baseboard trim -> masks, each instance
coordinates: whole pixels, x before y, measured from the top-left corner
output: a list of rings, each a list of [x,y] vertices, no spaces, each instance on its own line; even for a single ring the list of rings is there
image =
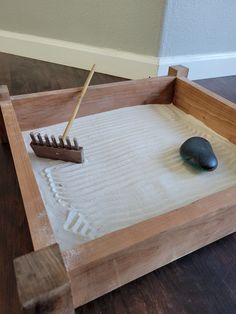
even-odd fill
[[[236,75],[236,52],[227,52],[225,53],[214,54],[192,55],[188,55],[169,57],[160,57],[158,61],[159,64],[158,69],[158,76],[166,75],[169,66],[174,65],[180,64],[185,66],[190,69],[189,74],[189,79],[194,80],[208,78],[225,76]]]
[[[84,69],[89,69],[94,62],[97,66],[96,70],[99,72],[127,78],[134,79],[145,78],[151,76],[156,76],[157,72],[157,65],[158,59],[155,57],[136,54],[128,52],[96,47],[65,41],[31,35],[0,30],[0,51],[50,62],[76,67]]]
[[[137,79],[155,76],[162,76],[168,74],[168,67],[172,65],[181,64],[186,66],[190,69],[189,74],[190,80],[224,76],[236,75],[236,52],[230,52],[215,54],[187,55],[168,57],[156,57],[137,54],[105,48],[96,47],[65,41],[26,34],[22,34],[3,30],[0,30],[0,51],[13,54],[36,59],[75,67],[85,69],[89,69],[93,63],[96,63],[98,72],[104,73],[131,79]]]

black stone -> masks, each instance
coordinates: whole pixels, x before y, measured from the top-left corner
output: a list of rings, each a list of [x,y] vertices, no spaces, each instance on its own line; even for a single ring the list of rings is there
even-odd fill
[[[201,137],[191,137],[182,144],[180,148],[180,154],[185,161],[191,165],[205,170],[211,171],[216,169],[218,165],[218,161],[215,155],[211,145],[208,140],[205,139]]]

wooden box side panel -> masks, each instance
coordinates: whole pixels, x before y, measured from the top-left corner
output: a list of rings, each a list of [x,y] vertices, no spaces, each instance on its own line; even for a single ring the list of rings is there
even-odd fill
[[[39,190],[36,180],[34,176],[31,164],[22,136],[12,104],[9,102],[1,105],[1,111],[5,126],[12,154],[17,176],[20,188],[29,227],[34,248],[36,250],[52,244],[56,242],[54,236]]]
[[[149,220],[115,232],[80,246],[76,249],[70,251],[64,252],[64,257],[71,280],[72,293],[75,307],[82,305],[108,292],[173,261],[233,232],[236,230],[236,188],[234,187],[195,202],[189,205],[171,212]]]
[[[129,106],[152,103],[156,103],[167,104],[172,102],[174,91],[175,77],[160,77],[141,80],[123,82],[93,86],[89,87],[81,105],[78,116],[83,116]],[[15,96],[11,98],[21,130],[27,130],[67,121],[69,118],[79,96],[80,88],[31,94],[27,95]]]
[[[202,87],[197,84],[192,82],[187,79],[183,78],[176,78],[175,92],[173,102],[176,106],[200,120],[209,127],[236,145],[236,105],[230,101]]]

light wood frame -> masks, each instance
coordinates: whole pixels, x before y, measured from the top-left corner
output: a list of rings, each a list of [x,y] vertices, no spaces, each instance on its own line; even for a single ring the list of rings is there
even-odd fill
[[[34,313],[35,308],[40,309],[42,313],[72,313],[73,309],[160,267],[231,233],[236,230],[236,186],[201,199],[181,208],[120,230],[110,233],[99,238],[81,245],[71,251],[61,251],[57,245],[33,172],[30,161],[23,142],[21,131],[46,126],[67,120],[77,98],[80,88],[69,89],[10,97],[5,86],[0,88],[0,137],[2,141],[9,141],[24,205],[32,240],[34,252],[16,259],[15,266],[19,297],[24,313]],[[186,77],[189,69],[179,66],[169,68],[168,76],[164,77],[95,86],[90,87],[81,106],[80,116],[92,114],[126,106],[157,103],[168,104],[172,102],[181,109],[191,114],[220,134],[236,144],[236,105],[225,99],[190,81]],[[43,273],[39,273],[40,266],[46,263],[47,267]],[[37,285],[31,281],[36,279]],[[28,281],[29,275],[32,280]]]

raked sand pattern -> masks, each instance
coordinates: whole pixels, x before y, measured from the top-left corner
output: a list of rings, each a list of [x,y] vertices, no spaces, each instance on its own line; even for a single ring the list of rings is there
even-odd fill
[[[60,161],[52,161],[38,158],[33,154],[29,145],[30,140],[27,132],[23,133],[28,152],[32,161],[34,172],[40,188],[51,223],[58,241],[63,249],[70,248],[78,244],[172,210],[190,203],[205,196],[227,188],[236,184],[236,146],[220,136],[191,116],[184,113],[172,105],[145,105],[125,108],[76,119],[69,137],[77,136],[80,145],[84,147],[86,163],[82,164],[67,163]],[[214,172],[203,172],[192,168],[184,163],[179,154],[179,147],[190,136],[202,136],[209,140],[218,158],[219,166]],[[37,130],[43,134],[47,133],[57,135],[61,134],[65,123]]]

